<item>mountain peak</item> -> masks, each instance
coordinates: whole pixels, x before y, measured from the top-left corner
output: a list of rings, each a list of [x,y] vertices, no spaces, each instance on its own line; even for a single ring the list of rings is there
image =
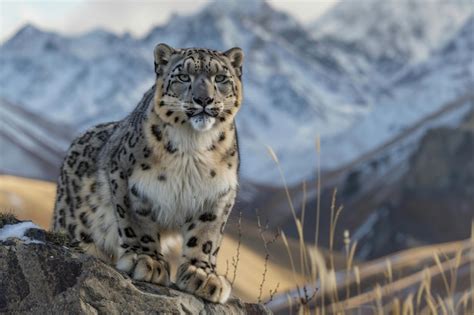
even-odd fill
[[[31,23],[26,23],[18,30],[16,34],[35,34],[41,32],[42,32],[39,28]]]
[[[42,30],[36,26],[32,24],[28,23],[23,26],[11,37],[2,44],[2,48],[13,49],[19,49],[26,48],[31,49],[36,48],[41,49],[47,46],[54,46],[56,41],[61,37],[57,33]]]
[[[8,39],[4,42],[4,44],[13,43],[18,41],[24,38],[32,38],[39,35],[40,34],[45,33],[36,26],[30,23],[26,23],[15,33]]]
[[[252,15],[256,14],[268,6],[265,0],[233,0],[223,1],[215,0],[209,4],[206,8],[212,10],[222,13],[228,13],[240,15]]]

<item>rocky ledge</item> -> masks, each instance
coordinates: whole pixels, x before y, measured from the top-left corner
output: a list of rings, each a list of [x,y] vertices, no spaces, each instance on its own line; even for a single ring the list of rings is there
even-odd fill
[[[264,305],[245,303],[234,297],[225,305],[209,303],[192,295],[181,292],[173,288],[168,288],[131,280],[128,276],[99,260],[73,249],[73,244],[64,243],[62,239],[35,227],[24,230],[23,236],[5,238],[5,232],[12,224],[5,225],[0,221],[0,236],[4,234],[0,239],[0,314],[128,314],[272,314]]]

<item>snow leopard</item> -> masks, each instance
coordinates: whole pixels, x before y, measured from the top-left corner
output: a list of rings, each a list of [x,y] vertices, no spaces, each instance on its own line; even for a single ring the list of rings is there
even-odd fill
[[[119,270],[127,273],[134,279],[167,286],[171,283],[170,266],[163,253],[163,239],[172,232],[180,233],[183,239],[182,254],[174,281],[179,289],[215,303],[225,303],[231,293],[231,286],[228,280],[216,272],[216,262],[225,226],[237,194],[240,161],[235,117],[242,104],[242,76],[243,50],[237,47],[224,51],[199,48],[173,48],[165,44],[158,44],[154,50],[154,68],[157,79],[132,112],[122,120],[98,125],[89,129],[72,142],[60,170],[52,226],[53,230],[65,232],[87,252],[112,264]]]

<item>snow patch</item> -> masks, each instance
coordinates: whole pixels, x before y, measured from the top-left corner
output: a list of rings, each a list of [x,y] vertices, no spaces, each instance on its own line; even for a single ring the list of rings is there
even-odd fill
[[[24,234],[31,228],[38,229],[42,229],[34,223],[27,221],[29,222],[20,222],[22,223],[4,225],[4,227],[0,229],[0,241],[5,241],[11,238],[17,238],[23,241],[28,244],[31,243],[40,244],[44,243],[39,241],[31,239]]]

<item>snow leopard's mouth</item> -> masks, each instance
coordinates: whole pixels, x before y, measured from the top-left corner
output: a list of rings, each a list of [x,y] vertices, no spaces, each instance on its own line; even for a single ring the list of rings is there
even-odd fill
[[[206,117],[204,116],[213,117],[217,117],[219,113],[219,111],[217,108],[213,107],[213,108],[206,107],[204,108],[196,108],[188,109],[187,113],[189,118],[198,117]]]
[[[193,128],[198,131],[205,131],[211,129],[214,124],[216,120],[216,118],[211,116],[205,112],[202,112],[198,114],[191,117],[190,116],[190,121]]]

